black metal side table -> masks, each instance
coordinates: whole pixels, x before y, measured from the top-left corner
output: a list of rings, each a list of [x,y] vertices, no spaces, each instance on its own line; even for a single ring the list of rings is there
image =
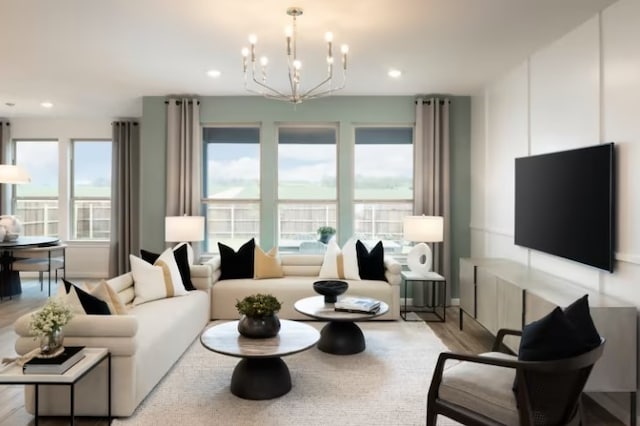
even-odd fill
[[[70,408],[69,423],[73,426],[75,423],[75,384],[96,367],[106,360],[107,362],[107,398],[108,422],[110,425],[112,420],[111,409],[111,354],[109,350],[105,348],[84,348],[85,357],[63,374],[24,374],[21,367],[14,364],[4,370],[0,373],[0,384],[5,385],[35,385],[35,425],[37,425],[39,420],[39,385],[65,385],[70,387]]]
[[[404,271],[401,273],[404,284],[404,308],[400,310],[401,316],[406,322],[406,314],[408,310],[407,303],[407,290],[409,282],[420,282],[424,285],[426,284],[431,286],[431,306],[423,307],[417,307],[413,306],[409,309],[414,312],[427,312],[432,313],[439,319],[434,321],[445,322],[446,320],[446,278],[439,274],[434,272],[429,272],[425,274],[421,274],[411,271]],[[441,314],[437,311],[441,308]],[[424,320],[433,322],[434,320]]]

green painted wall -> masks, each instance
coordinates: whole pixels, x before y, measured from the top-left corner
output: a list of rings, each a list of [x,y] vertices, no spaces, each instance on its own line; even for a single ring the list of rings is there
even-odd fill
[[[338,190],[339,203],[338,236],[340,243],[344,243],[353,232],[351,220],[353,209],[353,180],[351,172],[353,165],[354,126],[365,124],[394,124],[413,125],[415,121],[414,96],[393,96],[385,97],[363,96],[337,96],[319,99],[296,105],[255,97],[235,97],[201,97],[201,123],[206,124],[241,124],[256,123],[261,125],[261,153],[263,166],[261,170],[261,245],[268,248],[274,244],[276,226],[276,177],[277,154],[276,127],[281,124],[333,124],[338,126],[338,143],[339,155],[338,174],[341,184]],[[150,250],[161,250],[164,246],[165,175],[166,151],[166,132],[165,97],[145,97],[143,101],[143,116],[141,122],[141,181],[142,213],[141,245]],[[452,198],[452,211],[463,208],[464,212],[455,212],[452,224],[452,262],[456,269],[451,288],[453,297],[457,297],[457,257],[469,255],[470,182],[469,177],[470,133],[470,97],[451,97],[452,192],[455,196],[455,204]]]

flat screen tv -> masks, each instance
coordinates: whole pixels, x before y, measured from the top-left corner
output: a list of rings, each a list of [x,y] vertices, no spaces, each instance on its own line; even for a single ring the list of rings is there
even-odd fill
[[[515,244],[559,256],[602,269],[613,272],[615,225],[615,183],[614,143],[600,145],[578,149],[519,158],[515,159]]]

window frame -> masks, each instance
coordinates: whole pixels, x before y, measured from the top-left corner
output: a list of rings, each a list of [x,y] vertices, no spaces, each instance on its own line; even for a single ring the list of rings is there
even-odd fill
[[[415,125],[411,124],[359,124],[353,126],[353,161],[352,165],[353,181],[353,190],[352,199],[354,208],[353,211],[352,223],[354,236],[358,235],[358,215],[356,211],[359,205],[368,206],[393,205],[401,205],[403,204],[410,205],[410,214],[413,214],[415,207],[415,190],[414,186],[415,172]],[[409,165],[411,168],[411,174],[412,198],[406,198],[390,199],[386,198],[370,198],[356,197],[357,188],[356,181],[356,164],[357,160],[356,149],[357,145],[368,145],[364,143],[358,143],[357,133],[359,129],[382,129],[411,129],[410,143],[399,142],[398,144],[411,145],[412,151]],[[373,233],[373,240],[382,240],[384,245],[384,240]],[[398,241],[402,241],[401,237]],[[391,251],[396,251],[392,248]],[[397,247],[401,250],[403,248]]]
[[[310,123],[283,123],[276,123],[276,159],[277,157],[275,188],[276,197],[275,201],[276,207],[276,218],[275,241],[276,246],[283,251],[295,251],[295,247],[283,246],[281,242],[288,242],[289,245],[293,240],[281,238],[282,232],[281,207],[288,205],[302,205],[306,204],[326,206],[332,206],[335,210],[335,223],[332,223],[327,220],[322,225],[332,226],[337,229],[338,235],[340,232],[338,225],[340,215],[339,188],[340,177],[339,170],[339,132],[340,130],[339,123],[328,122]],[[306,128],[323,129],[332,129],[334,138],[333,145],[335,164],[335,198],[319,198],[313,199],[299,198],[280,198],[280,133],[282,128],[293,128],[302,129]]]
[[[78,224],[76,220],[76,210],[75,205],[76,201],[109,201],[110,212],[113,206],[113,194],[110,188],[110,194],[109,198],[84,196],[76,196],[75,191],[75,157],[76,153],[75,149],[76,143],[108,142],[113,150],[113,140],[102,138],[74,138],[69,140],[69,171],[68,208],[69,240],[83,242],[104,242],[110,240],[111,232],[111,213],[109,219],[109,232],[107,238],[78,238],[77,234],[78,228]],[[109,164],[110,170],[113,170],[113,155]]]
[[[254,237],[257,245],[260,239],[261,215],[262,167],[262,152],[261,127],[260,123],[232,124],[202,124],[200,130],[202,137],[202,175],[201,179],[202,185],[202,193],[201,197],[202,213],[205,218],[205,231],[204,248],[207,253],[218,254],[217,245],[213,246],[208,242],[215,239],[210,237],[210,220],[208,214],[209,208],[216,205],[225,207],[231,205],[257,205],[258,217],[258,232]],[[204,131],[208,128],[247,129],[257,129],[258,133],[257,145],[258,149],[258,162],[259,166],[258,177],[258,186],[259,192],[256,198],[212,198],[208,196],[208,185],[207,181],[209,176],[207,167],[208,157],[208,144],[213,142],[207,142],[204,137]]]

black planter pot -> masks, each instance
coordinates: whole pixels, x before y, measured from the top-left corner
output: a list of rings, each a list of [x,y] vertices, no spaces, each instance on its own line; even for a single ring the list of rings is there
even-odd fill
[[[238,323],[238,332],[245,337],[254,338],[269,338],[277,335],[281,327],[280,322],[277,316],[274,313],[273,315],[260,317],[249,317],[245,315],[242,316]]]

